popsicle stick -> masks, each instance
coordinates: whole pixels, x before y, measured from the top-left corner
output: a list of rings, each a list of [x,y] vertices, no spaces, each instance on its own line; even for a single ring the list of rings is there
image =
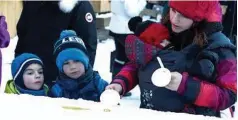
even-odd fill
[[[164,69],[164,66],[160,57],[157,57],[157,59],[162,69],[163,67]]]

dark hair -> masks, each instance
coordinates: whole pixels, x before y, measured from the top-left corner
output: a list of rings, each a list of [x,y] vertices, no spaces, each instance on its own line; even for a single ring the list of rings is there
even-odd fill
[[[205,21],[200,21],[202,22],[194,22],[194,23],[191,29],[194,33],[195,35],[193,39],[193,42],[198,45],[202,47],[203,45],[207,43],[207,36],[204,29],[205,29]],[[162,18],[161,21],[161,23],[165,25],[170,24],[171,24],[170,22],[170,18],[169,11],[170,11],[169,9]]]

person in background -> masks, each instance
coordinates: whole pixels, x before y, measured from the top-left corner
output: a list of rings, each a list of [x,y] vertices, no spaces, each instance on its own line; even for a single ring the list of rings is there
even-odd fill
[[[128,26],[128,22],[131,18],[139,15],[141,11],[145,8],[146,2],[146,0],[111,0],[111,10],[112,14],[111,19],[109,25],[109,35],[113,37],[115,42],[115,46],[116,50],[111,53],[111,61],[110,70],[112,73],[112,78],[120,71],[123,66],[128,60],[125,54],[125,39],[128,34],[132,34],[133,32],[129,30]]]
[[[0,15],[0,88],[1,86],[2,72],[2,57],[1,48],[5,48],[8,47],[8,46],[10,42],[10,36],[8,31],[7,30],[7,24],[5,18],[5,17],[6,16]]]

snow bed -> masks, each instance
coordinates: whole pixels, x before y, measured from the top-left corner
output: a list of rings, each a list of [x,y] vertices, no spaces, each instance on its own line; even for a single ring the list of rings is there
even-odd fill
[[[18,119],[31,120],[47,120],[51,119],[56,120],[79,120],[85,118],[88,120],[91,119],[101,119],[105,120],[118,119],[130,120],[143,119],[148,119],[152,120],[154,119],[161,120],[165,119],[166,120],[176,119],[180,120],[217,120],[221,118],[201,116],[203,115],[192,115],[183,113],[161,112],[145,109],[141,109],[133,107],[117,106],[107,106],[97,102],[83,100],[81,99],[77,100],[73,100],[62,98],[52,98],[39,96],[34,96],[23,94],[22,95],[8,94],[0,93],[0,114],[1,112],[0,118],[1,120],[5,119],[12,120]]]

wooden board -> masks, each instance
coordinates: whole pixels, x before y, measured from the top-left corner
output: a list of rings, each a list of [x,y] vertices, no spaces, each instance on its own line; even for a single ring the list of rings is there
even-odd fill
[[[109,25],[110,21],[110,18],[97,18],[96,21],[96,28],[104,28]]]
[[[22,2],[18,0],[19,1],[0,1],[0,14],[6,16],[7,26],[8,24],[8,30],[12,39],[14,37],[16,36],[16,26],[18,21],[21,14],[22,8]]]
[[[98,13],[110,12],[111,10],[111,8],[109,0],[90,0],[90,2],[92,5],[95,12]]]

